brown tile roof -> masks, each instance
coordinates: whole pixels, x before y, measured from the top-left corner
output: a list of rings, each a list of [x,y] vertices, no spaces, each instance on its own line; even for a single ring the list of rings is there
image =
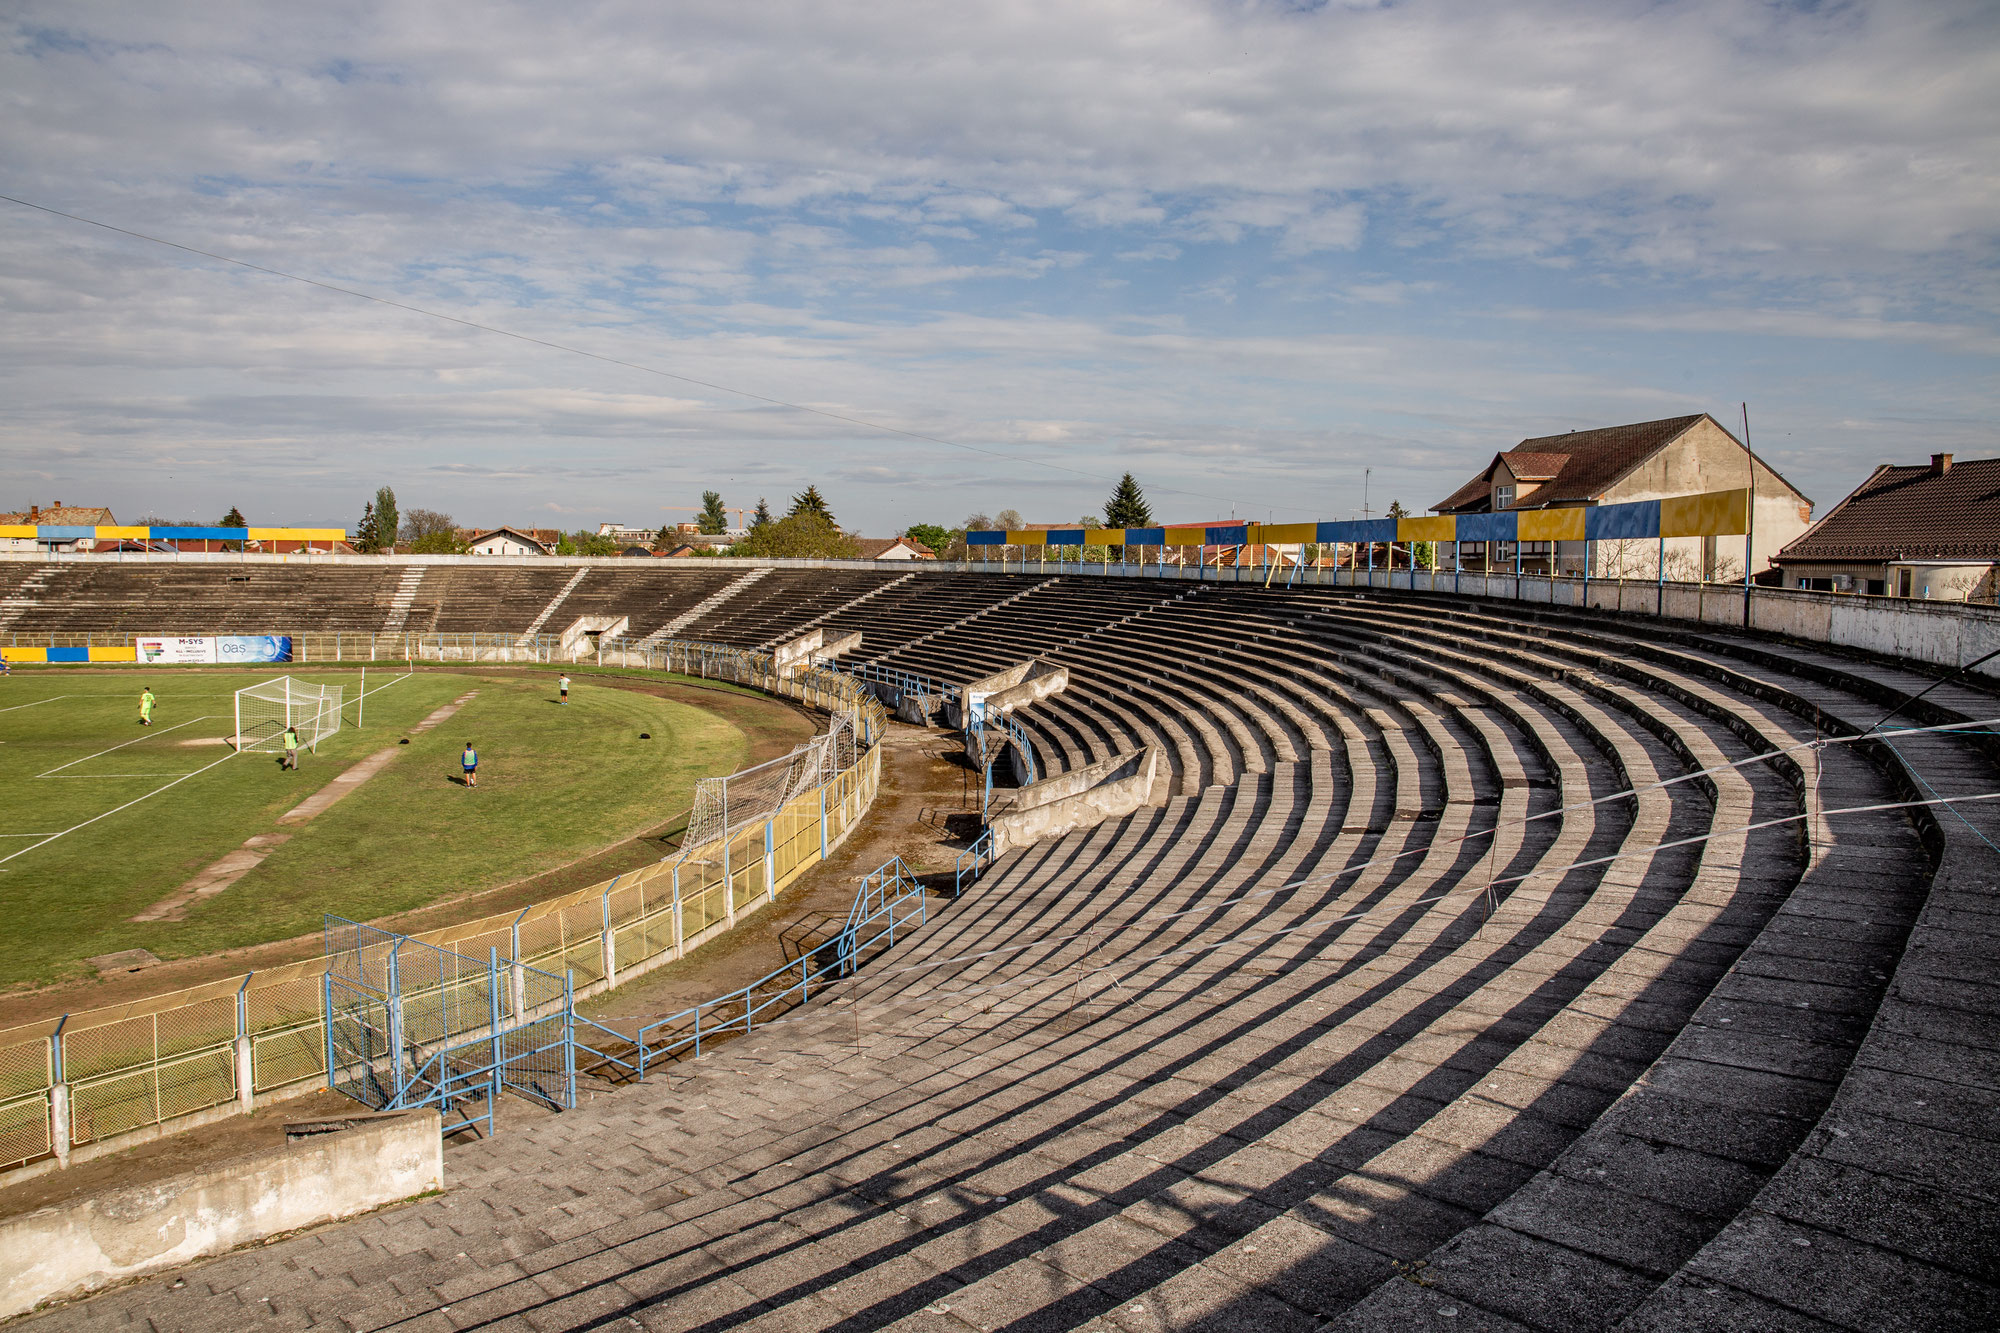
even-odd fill
[[[34,511],[0,515],[0,523],[15,525],[33,524],[52,526],[114,526],[116,522],[108,508],[88,506],[62,506]]]
[[[1443,501],[1431,506],[1433,511],[1441,514],[1467,512],[1489,512],[1491,499],[1489,479],[1492,468],[1490,463],[1487,469],[1471,479]]]
[[[1571,457],[1569,453],[1544,453],[1530,451],[1524,448],[1516,448],[1499,456],[1499,461],[1504,461],[1512,475],[1519,479],[1541,481],[1557,478]]]
[[[1778,561],[2000,560],[2000,458],[1958,461],[1940,476],[1929,464],[1905,466],[1883,465],[1806,533],[1778,552]]]
[[[1515,448],[1496,455],[1494,462],[1506,461],[1517,477],[1542,481],[1520,509],[1597,500],[1620,478],[1703,419],[1704,413],[1662,420],[1523,440]],[[1455,512],[1484,507],[1471,502],[1493,468],[1489,463],[1487,470],[1431,509],[1436,512]]]

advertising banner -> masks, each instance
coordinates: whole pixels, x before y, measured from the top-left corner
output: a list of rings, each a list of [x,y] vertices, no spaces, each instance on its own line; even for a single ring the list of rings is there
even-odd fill
[[[215,661],[222,664],[247,663],[289,662],[292,658],[292,641],[290,636],[270,635],[233,635],[215,637]]]
[[[213,640],[205,637],[158,636],[140,636],[136,639],[137,659],[143,665],[211,664],[215,661]]]
[[[190,665],[286,662],[291,660],[292,641],[289,635],[232,635],[228,636],[140,636],[136,641],[136,660],[145,665]]]

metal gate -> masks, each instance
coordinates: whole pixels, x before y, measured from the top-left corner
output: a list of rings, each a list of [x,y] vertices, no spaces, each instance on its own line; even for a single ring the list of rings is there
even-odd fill
[[[377,1110],[437,1106],[448,1134],[480,1124],[491,1134],[494,1109],[503,1091],[512,1091],[560,1111],[575,1106],[575,1054],[572,981],[500,956],[494,949],[482,960],[343,918],[327,916],[325,930],[326,973],[324,999],[329,1086]]]

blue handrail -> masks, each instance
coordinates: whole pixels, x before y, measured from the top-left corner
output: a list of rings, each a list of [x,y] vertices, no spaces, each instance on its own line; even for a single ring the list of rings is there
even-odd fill
[[[854,972],[864,951],[875,945],[893,946],[898,927],[927,920],[927,902],[923,886],[898,855],[862,880],[848,919],[841,931],[790,962],[744,987],[640,1027],[629,1040],[636,1049],[637,1073],[642,1079],[649,1064],[687,1053],[699,1058],[703,1041],[734,1033],[750,1034],[760,1016],[808,1002],[816,982],[822,988]]]
[[[983,831],[969,847],[959,853],[954,863],[954,897],[962,894],[968,874],[975,883],[983,869],[993,861],[993,834],[990,827]],[[972,859],[970,865],[966,865],[968,857]]]

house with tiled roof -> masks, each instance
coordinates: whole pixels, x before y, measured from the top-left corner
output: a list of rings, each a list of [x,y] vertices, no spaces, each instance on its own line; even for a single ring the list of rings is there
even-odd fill
[[[96,545],[95,533],[82,531],[100,526],[116,526],[116,520],[108,508],[93,506],[70,506],[58,501],[46,509],[32,505],[26,512],[0,513],[0,526],[31,526],[71,530],[50,540],[35,538],[0,538],[0,550],[52,553],[67,553],[93,550]]]
[[[925,544],[907,536],[899,536],[892,538],[857,538],[856,542],[861,559],[892,561],[932,560],[936,558],[935,552]]]
[[[1706,413],[1674,418],[1528,439],[1495,455],[1486,467],[1445,499],[1431,506],[1432,512],[1451,515],[1600,505],[1752,487],[1754,531],[1750,552],[1752,572],[1763,572],[1780,549],[1806,531],[1813,502]],[[1581,575],[1588,561],[1592,577],[1655,578],[1664,553],[1668,579],[1742,578],[1744,545],[1737,537],[1669,538],[1663,546],[1654,540],[1522,542],[1519,560],[1525,573]],[[1464,551],[1468,568],[1512,568],[1517,558],[1513,543],[1467,543]]]
[[[1860,486],[1775,557],[1787,587],[1940,600],[1995,602],[1996,566],[2000,566],[2000,458],[1955,461],[1951,453],[1939,453],[1927,464],[1879,466]]]
[[[551,530],[503,526],[498,528],[474,531],[466,538],[468,554],[509,557],[537,557],[551,555],[561,534]]]

